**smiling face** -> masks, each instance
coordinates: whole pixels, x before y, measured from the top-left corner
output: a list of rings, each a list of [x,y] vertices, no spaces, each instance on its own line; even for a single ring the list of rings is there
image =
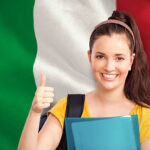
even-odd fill
[[[104,35],[100,36],[94,43],[92,48],[92,52],[90,55],[90,49],[88,52],[88,56],[89,60],[93,73],[94,76],[97,81],[97,84],[101,87],[108,90],[111,90],[115,88],[122,87],[123,89],[125,82],[126,78],[128,74],[128,71],[132,69],[131,68],[134,58],[135,54],[131,54],[131,51],[129,47],[129,41],[126,35],[124,34],[118,34],[114,33],[110,35],[112,36]]]

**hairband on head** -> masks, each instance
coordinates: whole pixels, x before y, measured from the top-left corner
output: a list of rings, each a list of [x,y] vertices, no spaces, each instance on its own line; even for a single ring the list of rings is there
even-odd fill
[[[128,25],[123,22],[119,20],[113,19],[109,19],[107,20],[102,22],[97,25],[94,29],[94,30],[98,27],[104,24],[113,23],[121,25],[127,29],[130,33],[131,34],[133,39],[134,45],[135,47],[135,38],[133,33],[131,29]]]

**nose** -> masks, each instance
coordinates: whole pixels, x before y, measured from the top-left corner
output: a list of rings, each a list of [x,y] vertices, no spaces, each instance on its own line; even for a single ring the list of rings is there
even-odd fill
[[[114,71],[115,67],[115,65],[114,61],[109,59],[110,60],[106,60],[104,67],[104,69],[107,73],[108,72]]]

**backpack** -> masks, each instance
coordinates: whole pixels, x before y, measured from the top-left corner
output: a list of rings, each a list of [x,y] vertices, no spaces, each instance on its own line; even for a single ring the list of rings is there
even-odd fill
[[[68,94],[67,99],[67,105],[66,107],[65,118],[68,117],[81,117],[83,110],[84,106],[85,94]],[[65,124],[64,127],[62,137],[58,146],[56,150],[67,150],[67,142],[66,137]],[[44,113],[41,117],[40,121],[39,130],[40,131],[45,122],[47,118],[47,113],[48,112]]]

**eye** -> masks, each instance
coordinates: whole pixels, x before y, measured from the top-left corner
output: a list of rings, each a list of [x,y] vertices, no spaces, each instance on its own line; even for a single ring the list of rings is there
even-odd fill
[[[100,55],[96,56],[96,58],[102,59],[104,56],[103,55]]]
[[[122,57],[117,57],[117,60],[120,61],[124,60],[124,58]]]

